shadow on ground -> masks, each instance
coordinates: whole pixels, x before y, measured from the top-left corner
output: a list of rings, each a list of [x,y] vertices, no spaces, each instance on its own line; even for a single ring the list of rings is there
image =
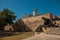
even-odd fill
[[[0,37],[4,37],[9,36],[18,35],[20,33],[18,32],[0,32]]]

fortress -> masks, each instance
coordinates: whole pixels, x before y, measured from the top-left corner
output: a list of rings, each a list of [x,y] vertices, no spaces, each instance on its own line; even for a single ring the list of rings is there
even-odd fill
[[[47,28],[56,27],[60,27],[60,16],[56,16],[52,14],[49,12],[47,12],[43,14],[38,15],[38,13],[37,9],[34,9],[33,11],[33,15],[29,15],[25,14],[23,18],[21,18],[17,21],[16,22],[14,25],[13,29],[16,31],[25,32],[29,31],[28,32],[30,31],[33,32],[39,32],[43,31]],[[10,29],[11,31],[12,26]]]

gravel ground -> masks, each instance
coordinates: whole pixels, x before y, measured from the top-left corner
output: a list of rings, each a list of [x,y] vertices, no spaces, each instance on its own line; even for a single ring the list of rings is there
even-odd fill
[[[60,35],[54,35],[43,33],[39,33],[41,34],[38,34],[32,37],[24,39],[22,40],[60,40]]]
[[[53,28],[49,31],[47,33],[49,34],[60,35],[60,27],[58,28]]]

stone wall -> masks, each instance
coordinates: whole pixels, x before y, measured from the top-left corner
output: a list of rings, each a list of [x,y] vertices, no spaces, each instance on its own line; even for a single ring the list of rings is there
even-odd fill
[[[18,22],[14,25],[18,25],[16,26],[17,28],[17,30],[24,31],[27,29],[31,31],[40,31],[41,27],[41,25],[44,25],[44,21],[46,21],[42,18],[51,19],[52,17],[52,15],[50,14],[42,14],[40,15],[28,17],[25,17],[17,21]]]
[[[38,26],[39,28],[39,25],[43,25],[44,24],[44,20],[40,17],[42,16],[38,16],[34,17],[24,18],[22,19],[27,26],[33,31],[35,31]]]
[[[51,14],[42,14],[42,15],[29,17],[25,18],[22,18],[22,19],[24,23],[25,24],[33,31],[35,31],[40,25],[44,25],[44,20],[42,19],[43,17],[46,18],[50,19],[51,18]]]
[[[4,31],[14,31],[14,29],[12,25],[8,24],[5,26],[4,27]]]
[[[15,30],[20,32],[24,32],[31,31],[27,26],[26,23],[25,25],[22,19],[20,19],[13,25],[15,26]]]

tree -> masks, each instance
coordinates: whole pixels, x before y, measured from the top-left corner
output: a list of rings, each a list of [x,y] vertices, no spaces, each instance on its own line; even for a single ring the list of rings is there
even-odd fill
[[[13,14],[15,13],[13,12],[8,9],[4,9],[4,10],[0,12],[0,28],[1,28],[6,25],[8,24],[12,24],[13,22],[16,18],[17,17]]]

